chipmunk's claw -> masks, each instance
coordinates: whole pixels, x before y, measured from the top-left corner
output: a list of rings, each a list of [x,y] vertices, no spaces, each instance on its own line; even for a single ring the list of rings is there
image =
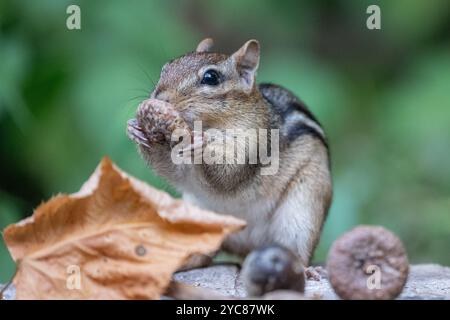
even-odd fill
[[[139,145],[146,146],[144,147],[150,148],[150,146],[147,138],[138,124],[136,119],[129,119],[127,123],[127,134],[130,139],[135,142]]]

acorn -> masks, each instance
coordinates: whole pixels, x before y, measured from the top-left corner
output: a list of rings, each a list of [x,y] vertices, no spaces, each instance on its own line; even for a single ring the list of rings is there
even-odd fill
[[[261,296],[268,292],[283,289],[288,290],[292,290],[303,293],[305,285],[304,267],[298,256],[290,250],[282,246],[276,244],[262,247],[251,252],[244,261],[241,275],[248,295],[253,296]]]
[[[372,300],[395,299],[401,292],[407,280],[409,269],[409,265],[406,251],[400,239],[387,229],[379,226],[359,226],[346,233],[333,243],[327,258],[327,268],[329,280],[336,294],[343,299],[368,299]]]

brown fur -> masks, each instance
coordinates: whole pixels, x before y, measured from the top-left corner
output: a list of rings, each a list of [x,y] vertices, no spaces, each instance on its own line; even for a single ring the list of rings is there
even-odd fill
[[[320,126],[304,106],[292,119],[286,104],[300,102],[292,94],[279,87],[265,90],[264,97],[255,82],[256,71],[259,63],[259,44],[251,40],[231,56],[208,52],[213,42],[204,40],[197,48],[197,52],[192,52],[170,62],[163,67],[160,79],[149,101],[140,106],[147,109],[139,114],[138,121],[142,128],[148,126],[151,120],[162,116],[168,111],[155,108],[155,99],[166,102],[166,108],[173,109],[192,131],[196,120],[202,120],[203,130],[214,128],[221,130],[236,128],[246,129],[277,128],[283,133],[280,137],[280,165],[278,174],[271,176],[260,175],[261,164],[206,164],[175,166],[170,159],[170,145],[162,143],[147,147],[139,143],[141,153],[154,169],[182,191],[186,198],[205,208],[247,219],[249,224],[246,230],[228,239],[224,247],[238,254],[246,254],[256,246],[278,242],[291,248],[298,253],[306,265],[319,239],[325,217],[331,202],[332,192],[328,152]],[[208,69],[218,70],[223,80],[219,85],[212,87],[200,83],[202,75]],[[302,124],[302,117],[307,117],[305,130],[297,128],[298,135],[287,134],[291,126]],[[281,105],[274,105],[271,101],[271,93],[275,102]],[[148,134],[149,130],[144,130],[143,135]]]

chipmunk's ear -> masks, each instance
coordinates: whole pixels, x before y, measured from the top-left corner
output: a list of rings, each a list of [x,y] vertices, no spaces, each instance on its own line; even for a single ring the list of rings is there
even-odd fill
[[[231,58],[234,62],[236,66],[238,72],[242,78],[244,83],[248,89],[252,89],[255,81],[256,72],[259,64],[260,54],[260,48],[258,40],[249,40],[237,51],[233,54],[232,54]]]
[[[197,45],[196,52],[207,52],[211,51],[212,48],[214,43],[213,44],[213,39],[209,38],[206,38],[203,40]]]

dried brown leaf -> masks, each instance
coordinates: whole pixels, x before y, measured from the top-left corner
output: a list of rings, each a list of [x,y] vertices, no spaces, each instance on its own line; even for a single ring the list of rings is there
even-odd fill
[[[172,274],[193,254],[207,254],[218,249],[226,234],[243,228],[245,224],[242,220],[202,210],[153,188],[118,169],[109,159],[105,158],[90,178],[77,193],[69,195],[58,195],[38,207],[32,216],[4,229],[4,239],[12,256],[17,263],[17,271],[14,281],[19,299],[157,299],[169,284]],[[80,288],[76,289],[79,269]]]

